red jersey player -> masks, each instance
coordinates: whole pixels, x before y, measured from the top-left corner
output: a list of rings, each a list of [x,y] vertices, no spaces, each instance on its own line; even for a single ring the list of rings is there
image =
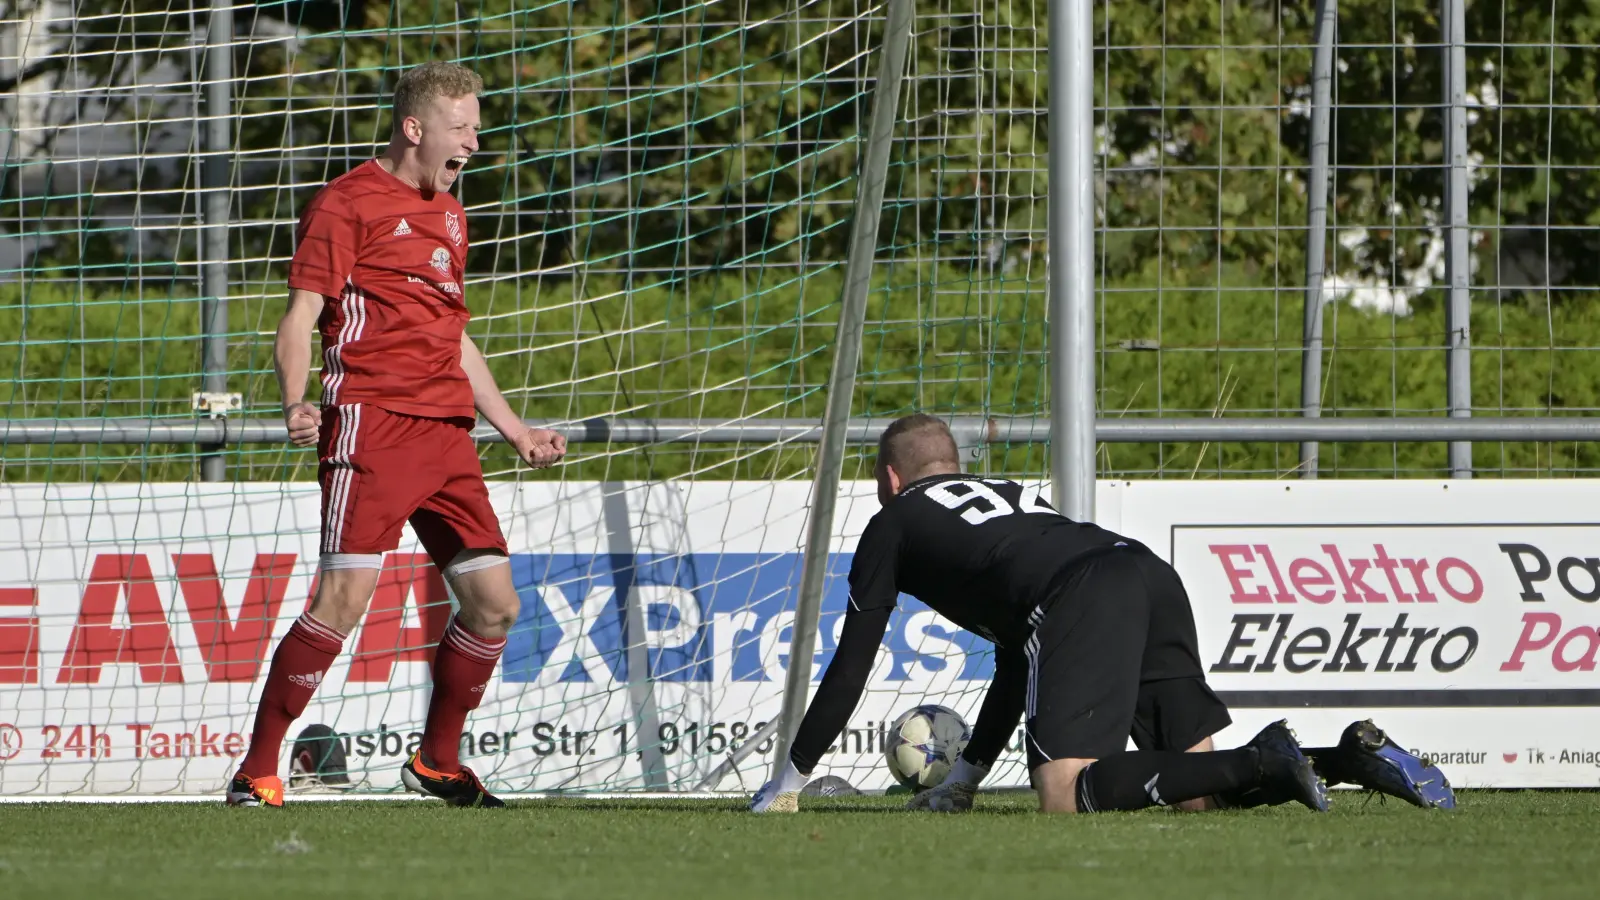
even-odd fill
[[[284,790],[278,771],[281,744],[370,602],[384,553],[397,547],[402,527],[408,521],[461,604],[438,645],[433,665],[433,689],[421,745],[401,769],[406,787],[463,806],[503,806],[459,760],[459,743],[467,714],[479,704],[521,606],[471,434],[476,409],[532,467],[547,467],[565,455],[565,439],[552,431],[527,428],[504,400],[478,348],[463,330],[469,316],[461,290],[468,241],[463,207],[449,192],[478,143],[480,77],[461,66],[433,61],[408,71],[396,84],[392,138],[384,153],[327,184],[304,211],[289,277],[289,306],[278,328],[275,359],[290,439],[299,446],[318,445],[322,508],[319,588],[307,611],[293,624],[276,650],[257,710],[251,745],[227,791],[229,805],[282,805]],[[323,401],[321,412],[303,401],[310,365],[309,342],[313,326],[321,332]]]

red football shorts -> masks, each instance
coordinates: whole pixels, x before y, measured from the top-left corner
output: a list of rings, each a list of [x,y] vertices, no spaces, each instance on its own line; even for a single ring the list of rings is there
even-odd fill
[[[319,441],[319,480],[322,491],[322,553],[382,554],[397,548],[404,523],[409,521],[428,554],[442,571],[462,549],[495,549],[504,553],[508,549],[489,498],[471,431],[472,420],[423,418],[391,412],[371,404],[352,404],[323,409]]]

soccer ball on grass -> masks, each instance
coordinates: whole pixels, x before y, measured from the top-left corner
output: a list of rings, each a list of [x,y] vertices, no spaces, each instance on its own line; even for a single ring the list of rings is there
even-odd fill
[[[885,753],[888,769],[900,784],[914,792],[940,785],[970,739],[970,729],[960,715],[947,707],[936,705],[922,705],[907,711],[898,717],[889,728]]]

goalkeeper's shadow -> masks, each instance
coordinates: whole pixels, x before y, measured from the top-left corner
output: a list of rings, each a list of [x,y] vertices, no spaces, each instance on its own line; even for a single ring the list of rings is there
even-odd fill
[[[633,799],[531,798],[523,800],[507,797],[513,808],[546,811],[601,812],[653,812],[702,815],[711,814],[729,814],[750,815],[748,799],[737,798],[727,799]],[[821,813],[927,815],[906,808],[904,800],[885,802],[884,798],[862,798],[850,800],[813,800],[804,804],[800,813]],[[1010,815],[1034,811],[1018,806],[981,804],[967,815]],[[787,818],[783,813],[772,817]]]

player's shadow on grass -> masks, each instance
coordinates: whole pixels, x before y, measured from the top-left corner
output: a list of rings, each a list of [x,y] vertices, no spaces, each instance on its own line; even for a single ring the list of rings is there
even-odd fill
[[[514,808],[545,810],[569,810],[577,812],[660,812],[686,814],[731,813],[750,815],[748,801],[743,799],[717,800],[695,799],[564,799],[533,798],[520,800],[508,797],[508,805]],[[915,814],[905,808],[904,801],[888,802],[875,798],[878,802],[839,800],[802,802],[801,813],[900,814]],[[1035,812],[1032,806],[993,805],[987,807],[981,804],[969,814],[988,815],[1010,815]]]
[[[685,799],[681,800],[663,799],[637,799],[519,798],[511,795],[505,797],[509,807],[515,809],[546,810],[567,810],[583,812],[650,811],[689,813],[740,811],[748,812],[748,803],[732,800]]]

